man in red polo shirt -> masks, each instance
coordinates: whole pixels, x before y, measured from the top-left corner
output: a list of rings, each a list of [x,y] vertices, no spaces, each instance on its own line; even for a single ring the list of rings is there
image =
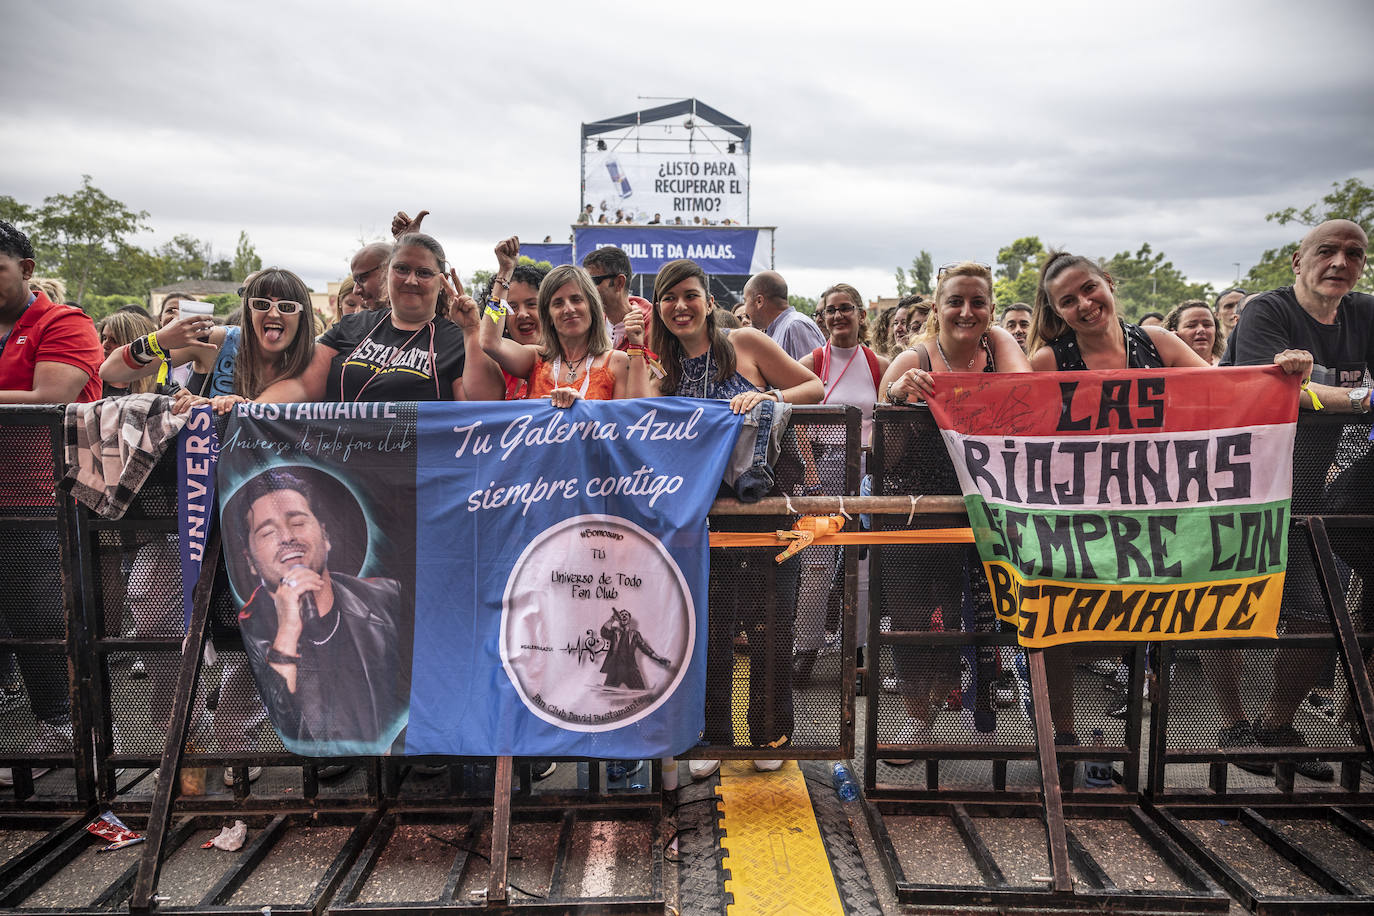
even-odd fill
[[[0,219],[0,403],[39,404],[94,401],[101,397],[99,370],[104,355],[92,321],[79,309],[51,302],[42,292],[31,292],[27,286],[35,268],[34,251],[28,238],[11,224]]]
[[[104,354],[92,322],[81,310],[52,302],[41,292],[33,293],[27,287],[36,265],[30,240],[8,222],[0,221],[0,404],[40,404],[98,400],[101,392],[98,370]],[[0,632],[23,640],[60,638],[65,630],[65,613],[56,559],[60,550],[56,532],[38,528],[32,538],[13,542],[7,549],[8,568],[23,571],[0,603]],[[64,658],[50,653],[19,650],[17,658],[27,690],[37,735],[21,749],[24,756],[71,755],[74,743],[69,700],[70,687]],[[9,486],[0,489],[0,504],[8,511],[23,510],[25,500],[53,486],[51,454],[8,454],[4,474]],[[0,788],[14,784],[12,769],[0,767]],[[30,768],[33,779],[50,771],[47,765]]]

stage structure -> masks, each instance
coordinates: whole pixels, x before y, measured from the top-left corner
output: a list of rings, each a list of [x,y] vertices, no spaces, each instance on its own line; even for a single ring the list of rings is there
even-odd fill
[[[694,216],[717,224],[728,218],[733,223],[748,224],[751,128],[697,100],[685,99],[661,106],[581,125],[581,209],[593,205],[592,223],[604,214],[611,223],[619,209],[639,225],[648,224],[657,215],[663,223],[673,223],[677,216],[690,225]]]
[[[651,297],[653,277],[663,264],[681,257],[698,262],[711,277],[711,291],[721,306],[732,306],[750,274],[774,267],[774,227],[749,226],[750,127],[693,98],[684,100],[581,125],[581,211],[592,208],[587,220],[573,226],[574,243],[568,257],[577,263],[594,249],[613,245],[627,251],[636,274],[632,284],[634,294]]]

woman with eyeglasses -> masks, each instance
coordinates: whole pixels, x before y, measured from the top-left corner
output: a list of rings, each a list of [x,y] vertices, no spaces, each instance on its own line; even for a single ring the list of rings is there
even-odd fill
[[[873,405],[879,398],[879,383],[890,361],[869,347],[867,317],[861,294],[851,285],[840,282],[822,292],[818,312],[829,341],[801,358],[800,365],[818,375],[825,391],[821,403],[857,406],[861,413],[861,444],[866,453],[871,443]],[[823,620],[803,619],[799,608],[794,665],[794,683],[807,683],[828,635],[839,632],[842,604],[844,567],[838,547],[831,549],[832,579]],[[810,444],[823,493],[844,494],[846,450],[812,437]],[[866,604],[859,602],[859,644],[866,643]],[[861,560],[859,572],[861,593],[867,594],[867,561]],[[816,607],[814,601],[804,605],[808,611]]]
[[[873,405],[878,400],[879,382],[890,363],[889,359],[874,352],[868,345],[867,317],[860,294],[852,285],[841,283],[830,287],[821,294],[821,310],[829,339],[826,345],[803,357],[799,364],[818,375],[825,390],[821,402],[858,406],[863,414],[862,443],[864,448],[870,447]]]
[[[186,315],[112,353],[101,368],[102,378],[117,385],[152,375],[164,378],[165,367],[191,363],[193,370],[174,407],[179,413],[197,403],[212,403],[219,412],[226,412],[235,402],[260,399],[268,388],[284,380],[295,380],[310,366],[315,350],[314,328],[309,313],[310,294],[307,285],[293,272],[274,267],[260,270],[246,279],[243,296],[245,318],[242,326],[217,326],[209,315]]]
[[[438,311],[444,289],[455,299],[462,295],[456,269],[444,276],[445,252],[433,236],[409,231],[398,238],[386,267],[389,308],[360,312],[344,317],[320,337],[308,369],[303,374],[272,386],[260,398],[265,401],[327,401],[334,402],[463,400],[464,347],[462,331]]]

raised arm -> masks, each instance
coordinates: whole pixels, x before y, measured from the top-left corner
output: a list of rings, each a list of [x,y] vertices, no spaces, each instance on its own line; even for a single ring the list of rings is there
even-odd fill
[[[462,330],[464,337],[465,359],[462,380],[465,400],[501,401],[505,396],[505,382],[500,367],[482,349],[480,339],[480,327],[481,317],[478,306],[474,299],[465,293],[455,268],[444,281],[449,293],[450,306],[448,318]]]
[[[198,371],[208,373],[213,367],[215,356],[226,335],[225,327],[215,325],[209,316],[187,315],[128,345],[118,348],[107,357],[99,370],[102,380],[115,384],[123,384],[156,374],[164,361],[155,355],[153,346],[167,354],[170,364],[174,367],[194,360]],[[208,333],[208,340],[200,338]]]
[[[626,369],[623,391],[620,377],[617,377],[616,398],[634,398],[655,396],[655,380],[650,372],[646,348],[644,320],[643,312],[639,308],[631,307],[624,318],[624,327],[627,344],[626,355],[628,364]]]

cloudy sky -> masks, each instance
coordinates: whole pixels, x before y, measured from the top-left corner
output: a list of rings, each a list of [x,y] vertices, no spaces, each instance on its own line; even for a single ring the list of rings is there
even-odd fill
[[[265,261],[294,269],[316,288],[342,276],[357,241],[382,235],[395,209],[434,211],[428,224],[464,274],[489,264],[493,242],[506,235],[565,237],[579,204],[579,124],[691,96],[753,126],[751,221],[776,227],[777,265],[799,294],[845,279],[870,297],[894,293],[893,267],[928,248],[937,264],[964,258],[993,262],[998,248],[1023,234],[1095,256],[1152,243],[1193,279],[1223,285],[1298,231],[1263,221],[1266,211],[1316,201],[1335,180],[1374,180],[1374,4],[1363,0],[1108,3],[666,3],[276,2],[190,3],[7,0],[0,191],[29,204],[76,189],[84,172],[106,193],[150,214],[149,245],[189,232],[228,254],[245,228]]]

